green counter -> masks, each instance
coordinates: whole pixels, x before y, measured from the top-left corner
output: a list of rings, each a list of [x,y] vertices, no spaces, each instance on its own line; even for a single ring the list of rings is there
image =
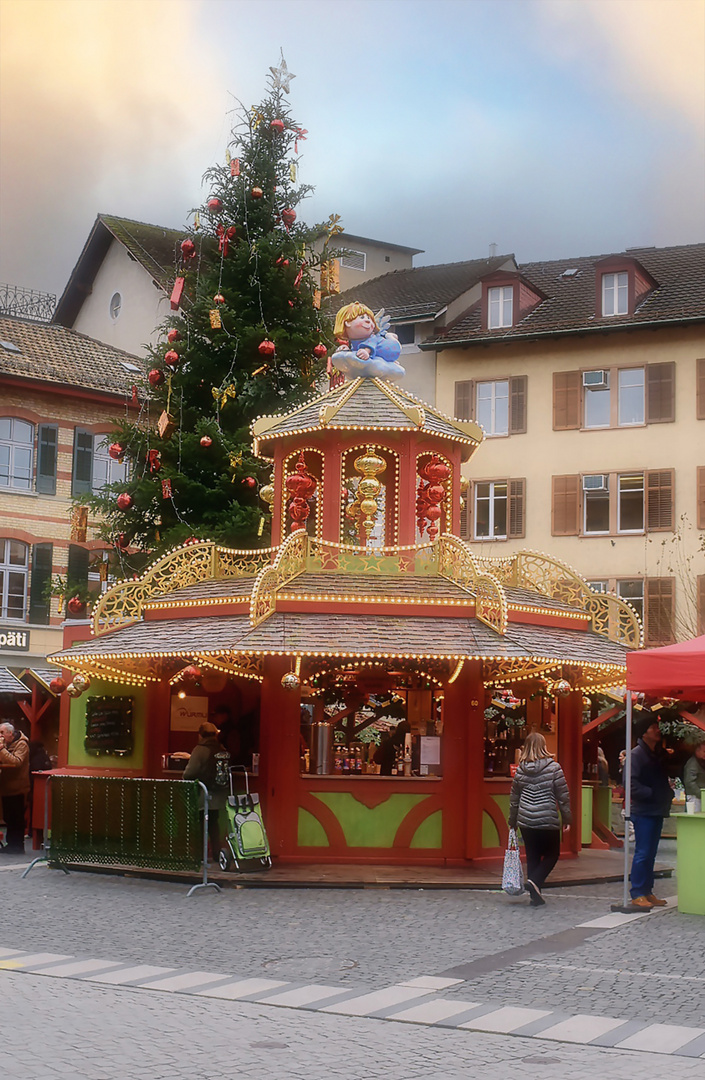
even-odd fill
[[[705,915],[705,813],[695,814],[681,814],[676,817],[677,841],[678,910],[683,913]]]
[[[593,821],[593,786],[590,784],[582,784],[582,804],[581,827],[581,842],[582,846],[588,846],[592,843]]]

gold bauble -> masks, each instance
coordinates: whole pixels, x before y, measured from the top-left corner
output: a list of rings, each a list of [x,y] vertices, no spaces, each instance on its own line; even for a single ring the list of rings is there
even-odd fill
[[[79,672],[74,675],[72,681],[74,686],[77,687],[80,693],[88,690],[91,684],[90,678],[86,675]]]
[[[259,497],[264,503],[271,507],[275,498],[275,490],[273,484],[268,484],[260,488]]]
[[[561,679],[556,682],[553,687],[553,691],[556,696],[565,697],[571,693],[572,689],[571,685],[567,680]]]
[[[463,494],[468,490],[469,486],[469,480],[466,476],[461,476],[460,481],[460,490]]]
[[[282,677],[281,682],[283,689],[290,691],[297,690],[300,686],[300,678],[292,671],[287,673]]]
[[[66,693],[72,698],[76,698],[80,696],[83,691],[73,682],[68,685],[66,689]]]
[[[377,514],[377,502],[372,498],[366,498],[360,501],[360,510],[367,518]]]
[[[374,499],[379,493],[381,485],[379,481],[373,477],[365,477],[360,480],[358,487],[358,494],[363,498],[369,498]]]
[[[354,468],[365,476],[374,476],[378,473],[386,470],[386,462],[379,456],[375,452],[374,447],[368,446],[364,455],[361,455],[354,460]]]

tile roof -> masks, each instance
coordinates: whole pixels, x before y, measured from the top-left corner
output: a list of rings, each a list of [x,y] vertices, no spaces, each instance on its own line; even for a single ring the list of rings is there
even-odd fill
[[[465,343],[536,337],[563,332],[608,331],[689,320],[705,321],[705,243],[665,248],[644,248],[603,255],[521,264],[518,271],[547,297],[510,328],[490,331],[482,330],[480,304],[476,303],[451,324],[423,343],[421,348],[435,348]],[[634,259],[657,281],[657,287],[642,298],[633,314],[606,318],[596,314],[596,263],[608,257]],[[576,271],[565,277],[566,270]]]
[[[0,667],[0,696],[23,697],[31,697],[31,691],[13,674],[6,667]]]
[[[460,443],[477,445],[482,439],[482,430],[473,423],[454,420],[397,386],[391,387],[379,379],[359,379],[346,383],[281,417],[263,417],[254,423],[252,430],[259,446],[281,437],[301,431],[324,430],[352,427],[364,430],[396,429],[428,432]],[[321,409],[332,406],[340,406],[324,423],[321,418]],[[422,423],[418,423],[404,409],[423,410]]]
[[[180,254],[180,243],[187,234],[184,229],[176,230],[110,215],[100,214],[99,219],[110,231],[144,267],[157,283],[166,291],[171,289],[176,272],[176,267]]]
[[[17,346],[20,351],[8,350],[0,343],[0,374],[49,383],[100,391],[123,397],[131,392],[131,387],[143,372],[144,363],[132,355],[59,325],[34,322],[8,316],[0,316],[0,341]],[[139,371],[126,370],[125,365],[138,366]]]
[[[352,289],[331,297],[326,302],[326,308],[335,310],[348,303],[357,300],[376,310],[383,307],[390,317],[397,320],[436,315],[447,305],[478,283],[484,276],[497,270],[510,260],[514,260],[514,255],[503,255],[490,258],[447,264],[434,265],[394,271],[380,277],[366,281]]]

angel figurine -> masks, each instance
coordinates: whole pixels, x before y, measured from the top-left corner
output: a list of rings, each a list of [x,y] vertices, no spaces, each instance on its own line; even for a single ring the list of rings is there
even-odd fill
[[[336,369],[352,377],[382,378],[391,381],[397,381],[405,376],[405,369],[397,362],[402,350],[396,335],[389,331],[390,321],[383,308],[375,315],[370,308],[358,302],[352,302],[338,311],[333,332],[338,340],[338,346],[331,359]]]

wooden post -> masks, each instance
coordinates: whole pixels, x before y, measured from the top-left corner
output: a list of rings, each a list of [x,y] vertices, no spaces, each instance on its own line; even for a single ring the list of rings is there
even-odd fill
[[[582,692],[573,690],[568,697],[558,698],[558,760],[562,767],[566,778],[570,793],[573,824],[563,843],[563,849],[577,855],[581,850],[582,780],[582,713],[583,703]]]
[[[295,853],[298,828],[298,787],[300,752],[300,691],[286,691],[281,684],[282,677],[293,668],[289,657],[272,656],[265,657],[261,699],[260,728],[260,772],[258,788],[263,807],[264,821],[269,837],[272,855],[288,855]]]

